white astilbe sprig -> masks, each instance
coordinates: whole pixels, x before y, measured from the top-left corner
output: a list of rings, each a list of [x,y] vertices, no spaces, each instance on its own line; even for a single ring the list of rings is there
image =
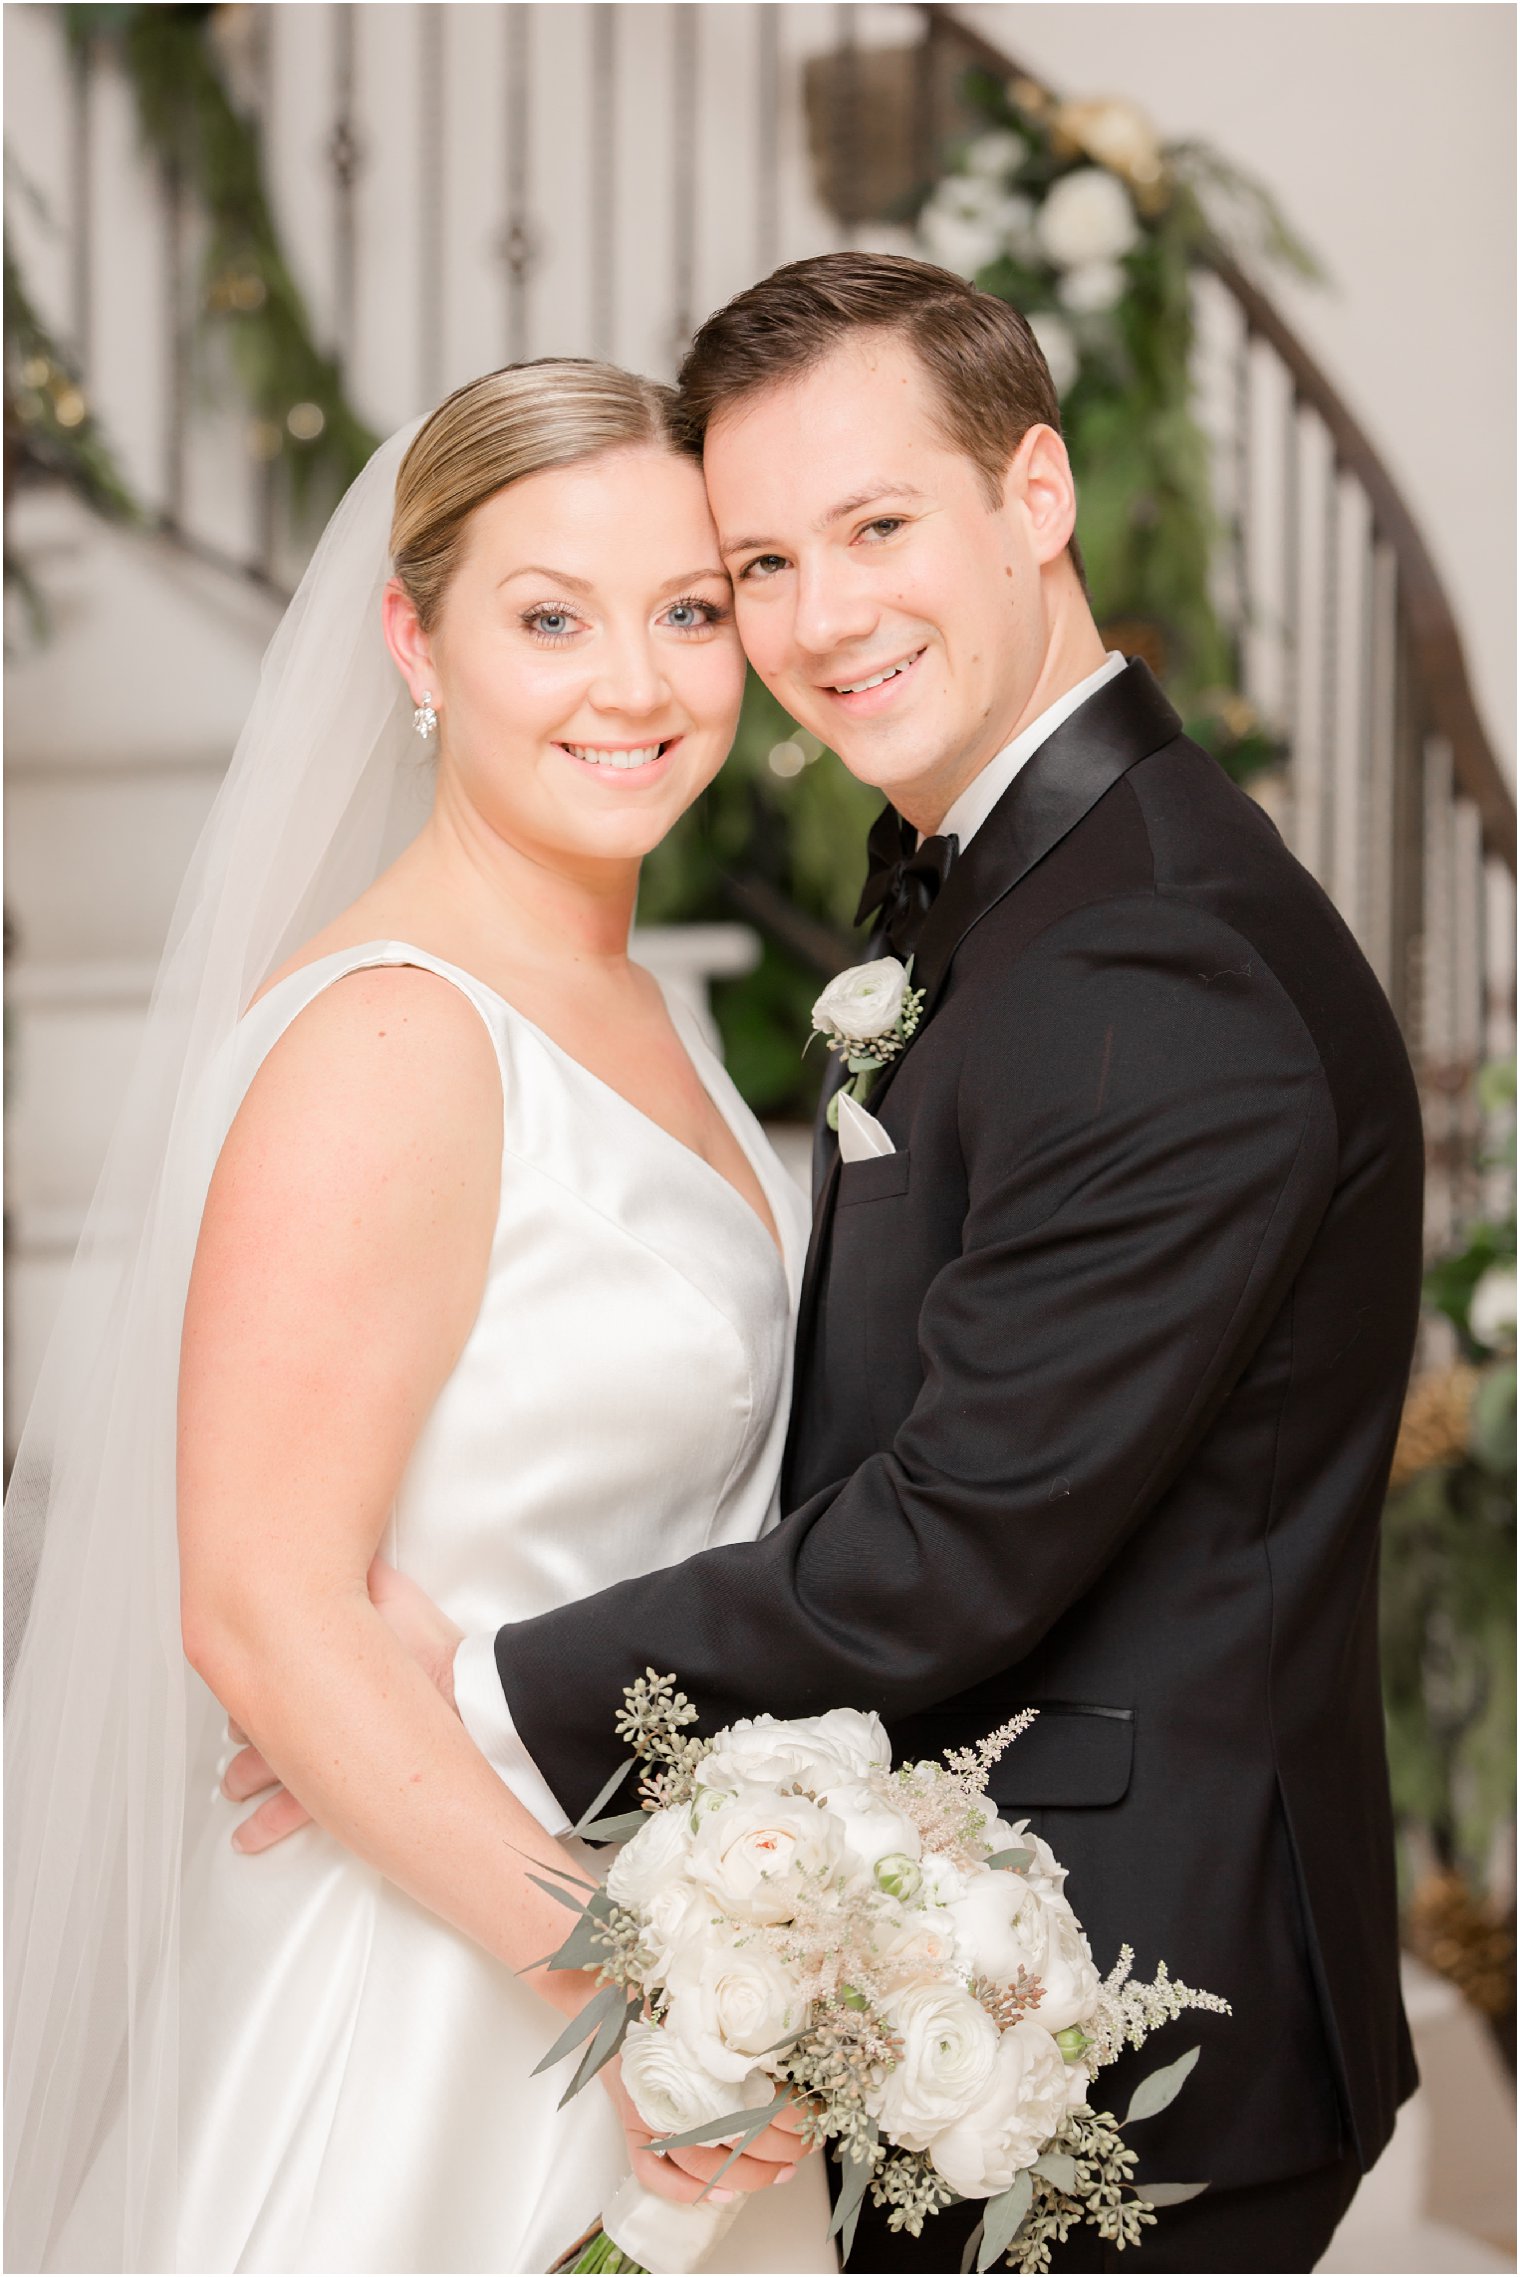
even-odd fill
[[[1220,1996],[1193,1988],[1170,1976],[1165,1962],[1158,1964],[1155,1978],[1149,1982],[1133,1980],[1134,1952],[1130,1946],[1124,1945],[1112,1970],[1102,1984],[1095,2016],[1086,2026],[1090,2043],[1086,2059],[1101,2067],[1114,2061],[1126,2045],[1137,2050],[1148,2036],[1189,2009],[1227,2015],[1232,2013],[1229,2002]]]
[[[990,1773],[1007,1749],[1037,1719],[1038,1709],[1024,1709],[970,1748],[945,1750],[944,1759],[948,1776],[960,1787],[970,1801],[975,1802],[984,1795]]]
[[[893,1776],[890,1793],[894,1805],[919,1831],[924,1852],[943,1856],[962,1869],[971,1869],[983,1864],[989,1851],[985,1833],[996,1813],[979,1792],[969,1792],[964,1780],[937,1764],[924,1762],[905,1766]]]

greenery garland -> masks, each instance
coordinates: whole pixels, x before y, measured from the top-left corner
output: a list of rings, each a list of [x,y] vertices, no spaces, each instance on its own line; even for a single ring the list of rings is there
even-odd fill
[[[214,7],[202,5],[67,5],[63,19],[75,54],[100,44],[116,56],[132,88],[143,142],[160,166],[192,194],[208,221],[198,339],[224,343],[241,393],[253,414],[247,439],[252,456],[272,462],[298,521],[327,509],[361,470],[380,440],[349,403],[337,361],[319,348],[303,298],[283,255],[265,189],[257,124],[234,105],[211,40]]]

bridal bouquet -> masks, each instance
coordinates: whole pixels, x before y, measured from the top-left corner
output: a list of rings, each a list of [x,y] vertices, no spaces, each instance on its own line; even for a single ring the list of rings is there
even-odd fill
[[[1150,1984],[1134,1981],[1129,1947],[1100,1980],[1054,1853],[1024,1826],[1003,1823],[985,1792],[991,1766],[1033,1718],[1028,1711],[973,1748],[895,1770],[879,1718],[845,1708],[801,1720],[741,1720],[706,1742],[689,1735],[698,1710],[653,1670],[628,1691],[618,1728],[642,1763],[643,1810],[597,1819],[627,1765],[575,1831],[623,1842],[604,1883],[587,1898],[540,1881],[581,1917],[551,1965],[595,1969],[602,1987],[542,2061],[542,2070],[587,2042],[566,2099],[620,2051],[625,2087],[662,2147],[731,2142],[731,2160],[795,2099],[809,2147],[831,2142],[843,2168],[833,2223],[847,2255],[865,2193],[910,2233],[957,2198],[985,2201],[974,2267],[1045,2271],[1052,2245],[1083,2221],[1122,2246],[1137,2244],[1156,2207],[1193,2197],[1205,2184],[1137,2184],[1121,2127],[1165,2108],[1198,2058],[1196,2047],[1140,2085],[1121,2124],[1091,2106],[1096,2071],[1187,2008],[1228,2013],[1227,2003],[1158,1972]],[[628,2183],[560,2266],[583,2270],[691,2269],[710,2252],[738,2205],[677,2206]]]

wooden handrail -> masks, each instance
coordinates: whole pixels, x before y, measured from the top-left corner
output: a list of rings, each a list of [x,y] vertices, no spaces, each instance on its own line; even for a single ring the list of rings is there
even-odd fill
[[[1328,434],[1336,467],[1353,473],[1365,492],[1376,531],[1392,548],[1397,566],[1401,608],[1423,703],[1425,727],[1449,743],[1457,792],[1471,800],[1480,817],[1486,852],[1516,871],[1516,802],[1484,729],[1472,691],[1461,640],[1445,588],[1410,509],[1367,434],[1271,300],[1221,245],[1205,250],[1205,262],[1238,304],[1250,333],[1270,343],[1290,375],[1296,399],[1311,406]],[[971,61],[1004,79],[1017,75],[1044,87],[1042,79],[962,20],[952,5],[929,5],[922,10],[931,39],[953,38]]]

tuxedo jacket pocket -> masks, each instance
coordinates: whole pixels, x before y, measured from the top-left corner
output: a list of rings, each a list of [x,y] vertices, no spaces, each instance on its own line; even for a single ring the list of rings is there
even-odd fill
[[[1133,1764],[1135,1712],[1128,1708],[1071,1703],[1029,1701],[1040,1710],[1035,1722],[1007,1749],[990,1774],[987,1791],[1005,1816],[1017,1817],[1027,1808],[1057,1807],[1086,1808],[1108,1806],[1121,1801],[1129,1787]]]
[[[883,1199],[908,1191],[911,1155],[908,1149],[889,1154],[841,1163],[836,1198],[836,1208]]]

